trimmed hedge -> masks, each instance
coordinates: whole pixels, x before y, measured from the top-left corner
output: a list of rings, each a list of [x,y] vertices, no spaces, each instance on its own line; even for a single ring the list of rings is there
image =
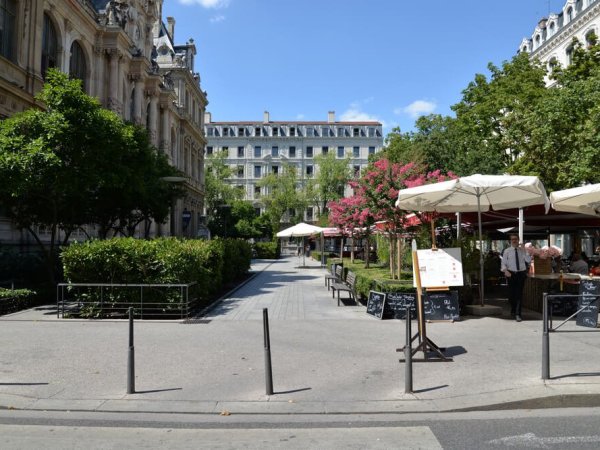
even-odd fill
[[[277,259],[279,256],[280,248],[278,243],[272,242],[258,242],[254,244],[254,245],[258,259]]]
[[[242,278],[250,270],[251,248],[247,241],[233,239],[197,240],[180,240],[176,238],[161,238],[153,240],[143,240],[131,238],[115,238],[108,240],[93,240],[74,244],[64,249],[61,255],[65,277],[68,282],[75,283],[150,284],[178,284],[197,283],[190,292],[190,297],[198,298],[200,305],[205,305],[228,283]],[[154,292],[155,298],[147,299],[174,305],[179,303],[178,292]],[[134,300],[135,293],[122,290],[110,297],[109,301],[120,304]],[[93,309],[90,314],[95,315],[97,311]]]
[[[13,289],[15,290],[0,288],[0,315],[2,315],[26,309],[32,306],[36,303],[36,292],[26,289]]]

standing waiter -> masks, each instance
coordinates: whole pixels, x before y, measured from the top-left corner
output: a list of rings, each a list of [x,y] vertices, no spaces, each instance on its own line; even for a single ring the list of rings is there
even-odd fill
[[[525,251],[523,246],[519,245],[519,237],[514,234],[510,236],[510,246],[505,249],[502,256],[501,270],[507,278],[509,290],[509,300],[511,307],[511,316],[514,316],[517,322],[522,321],[521,313],[523,290],[526,278],[527,268],[531,260],[530,256]]]

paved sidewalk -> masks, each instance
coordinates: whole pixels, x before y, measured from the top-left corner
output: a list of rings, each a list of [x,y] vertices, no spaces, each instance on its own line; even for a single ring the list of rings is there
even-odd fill
[[[600,333],[568,325],[569,333],[551,333],[551,381],[541,381],[542,324],[538,314],[525,312],[525,321],[518,323],[505,317],[466,317],[458,323],[428,323],[428,336],[455,357],[453,362],[413,363],[414,394],[404,394],[404,366],[396,349],[404,345],[405,328],[403,320],[378,320],[366,314],[364,306],[339,306],[324,286],[324,271],[316,261],[306,259],[308,267],[299,267],[299,258],[254,262],[251,269],[258,274],[209,311],[200,321],[135,321],[136,394],[126,395],[126,371],[128,336],[128,321],[57,319],[54,305],[0,317],[0,407],[30,410],[60,410],[200,413],[214,414],[226,411],[236,414],[353,413],[416,412],[556,406],[564,406],[570,399],[581,405],[597,404],[600,397]],[[268,308],[275,395],[265,396],[262,308]]]

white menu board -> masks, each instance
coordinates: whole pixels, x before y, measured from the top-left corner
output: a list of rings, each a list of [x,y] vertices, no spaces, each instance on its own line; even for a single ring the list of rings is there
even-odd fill
[[[430,287],[463,286],[463,276],[461,256],[461,248],[447,248],[445,249],[431,249],[417,250],[419,268],[422,287]],[[416,277],[413,276],[413,281],[415,287],[416,285]]]

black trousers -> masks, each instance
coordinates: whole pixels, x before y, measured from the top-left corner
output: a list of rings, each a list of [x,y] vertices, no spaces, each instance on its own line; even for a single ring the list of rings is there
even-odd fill
[[[509,293],[509,302],[511,306],[511,314],[521,315],[522,300],[523,296],[523,291],[526,278],[526,271],[521,271],[519,272],[511,272],[511,276],[507,278],[508,283]]]

